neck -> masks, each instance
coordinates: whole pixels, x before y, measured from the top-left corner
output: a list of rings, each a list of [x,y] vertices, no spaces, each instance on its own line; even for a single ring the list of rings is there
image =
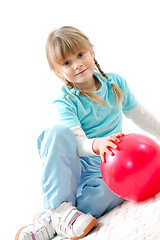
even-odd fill
[[[81,91],[93,92],[97,91],[99,89],[100,83],[98,79],[94,77],[93,76],[93,80],[86,83],[80,86],[76,84],[76,86],[77,88],[83,90]]]

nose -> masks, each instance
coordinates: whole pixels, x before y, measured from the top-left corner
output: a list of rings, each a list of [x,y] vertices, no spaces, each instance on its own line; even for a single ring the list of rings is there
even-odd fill
[[[75,62],[74,67],[75,70],[77,70],[83,66],[81,63],[77,62]]]

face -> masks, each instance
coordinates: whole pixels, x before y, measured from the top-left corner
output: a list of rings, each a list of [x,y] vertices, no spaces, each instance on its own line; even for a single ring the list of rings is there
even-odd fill
[[[94,54],[89,51],[83,50],[79,51],[77,51],[76,54],[71,54],[64,60],[60,63],[58,69],[56,73],[63,79],[65,79],[72,83],[77,87],[80,89],[84,89],[91,81],[94,81],[93,74],[94,68],[95,70]]]

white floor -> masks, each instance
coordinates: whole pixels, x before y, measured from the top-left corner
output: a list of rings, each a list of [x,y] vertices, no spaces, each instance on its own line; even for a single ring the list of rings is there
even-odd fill
[[[87,240],[116,240],[114,239],[123,240],[159,240],[160,232],[160,213],[159,215],[160,209],[160,194],[155,196],[155,197],[143,202],[136,203],[134,202],[125,202],[121,205],[116,207],[110,212],[99,218],[97,224],[89,234],[82,239]],[[56,236],[55,240],[62,240],[67,238],[60,236]]]

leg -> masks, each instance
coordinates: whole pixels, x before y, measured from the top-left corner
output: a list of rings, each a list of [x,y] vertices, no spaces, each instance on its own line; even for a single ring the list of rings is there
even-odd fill
[[[81,175],[81,166],[80,159],[77,154],[76,138],[73,132],[67,128],[61,125],[58,125],[54,127],[43,132],[38,139],[38,148],[40,156],[43,161],[42,186],[44,197],[44,205],[45,209],[52,209],[49,211],[47,211],[39,216],[38,217],[34,224],[31,224],[19,230],[16,236],[16,240],[26,240],[33,239],[50,240],[54,238],[55,232],[73,240],[81,238],[85,236],[93,227],[97,223],[97,219],[89,214],[85,214],[77,210],[75,206],[71,204],[75,205],[77,192],[78,187]]]
[[[38,148],[40,156],[43,161],[42,182],[42,188],[44,199],[44,205],[45,209],[49,209],[56,208],[60,205],[60,203],[65,201],[67,202],[71,202],[75,205],[77,190],[80,179],[81,173],[81,164],[79,158],[77,154],[77,150],[76,139],[74,133],[70,130],[62,125],[57,125],[43,132],[38,139]]]
[[[96,217],[100,217],[101,215],[115,207],[125,201],[111,191],[106,185],[103,180],[101,176],[100,167],[100,161],[94,161],[90,158],[90,162],[88,157],[88,163],[86,163],[86,159],[85,158],[85,163],[81,158],[83,167],[82,174],[82,176],[78,191],[77,200],[77,208],[81,211],[85,213],[89,212],[92,216]],[[91,165],[93,165],[94,163],[94,170],[92,171]]]

